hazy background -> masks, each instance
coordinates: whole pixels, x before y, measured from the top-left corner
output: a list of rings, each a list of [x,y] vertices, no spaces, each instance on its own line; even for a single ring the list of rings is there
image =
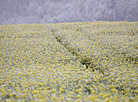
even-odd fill
[[[11,24],[30,23],[50,23],[69,22],[76,22],[81,21],[79,22],[92,21],[120,21],[124,20],[131,21],[138,21],[138,0],[0,0],[0,24]]]

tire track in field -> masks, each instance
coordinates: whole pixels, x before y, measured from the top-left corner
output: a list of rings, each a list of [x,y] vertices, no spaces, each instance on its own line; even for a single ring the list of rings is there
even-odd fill
[[[90,71],[99,70],[100,73],[104,74],[104,73],[103,69],[99,66],[98,67],[96,63],[95,65],[95,63],[92,59],[92,58],[85,55],[83,55],[79,53],[80,49],[78,48],[71,47],[71,45],[63,40],[62,36],[58,35],[55,35],[56,30],[54,29],[51,30],[52,34],[56,40],[58,42],[62,45],[74,56],[76,56],[76,60],[78,60],[81,64],[86,66],[86,69],[90,68],[92,70]]]

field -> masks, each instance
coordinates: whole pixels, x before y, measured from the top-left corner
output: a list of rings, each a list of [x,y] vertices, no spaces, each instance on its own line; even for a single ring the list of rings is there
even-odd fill
[[[0,101],[3,102],[70,102],[138,102],[138,22],[129,22],[125,21],[115,22],[109,22],[97,21],[95,22],[84,22],[72,23],[40,24],[28,24],[6,25],[0,25],[0,50],[1,48],[0,57]]]

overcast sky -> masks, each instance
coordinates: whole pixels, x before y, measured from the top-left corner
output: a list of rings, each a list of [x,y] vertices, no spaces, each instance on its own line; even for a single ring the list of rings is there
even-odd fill
[[[92,21],[120,21],[124,20],[131,21],[138,21],[138,8],[137,3],[138,5],[138,0],[0,0],[0,15],[1,13],[0,20],[0,24],[11,24],[30,23],[48,23],[67,22],[76,22],[81,21],[79,22]]]

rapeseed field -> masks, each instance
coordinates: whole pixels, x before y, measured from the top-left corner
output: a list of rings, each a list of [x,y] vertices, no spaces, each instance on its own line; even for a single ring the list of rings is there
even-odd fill
[[[138,22],[129,22],[125,21],[115,22],[95,21],[97,22],[84,22],[72,23],[40,24],[28,24],[6,25],[0,25],[0,50],[1,48],[0,57],[0,101],[3,102],[137,102],[138,100]]]

